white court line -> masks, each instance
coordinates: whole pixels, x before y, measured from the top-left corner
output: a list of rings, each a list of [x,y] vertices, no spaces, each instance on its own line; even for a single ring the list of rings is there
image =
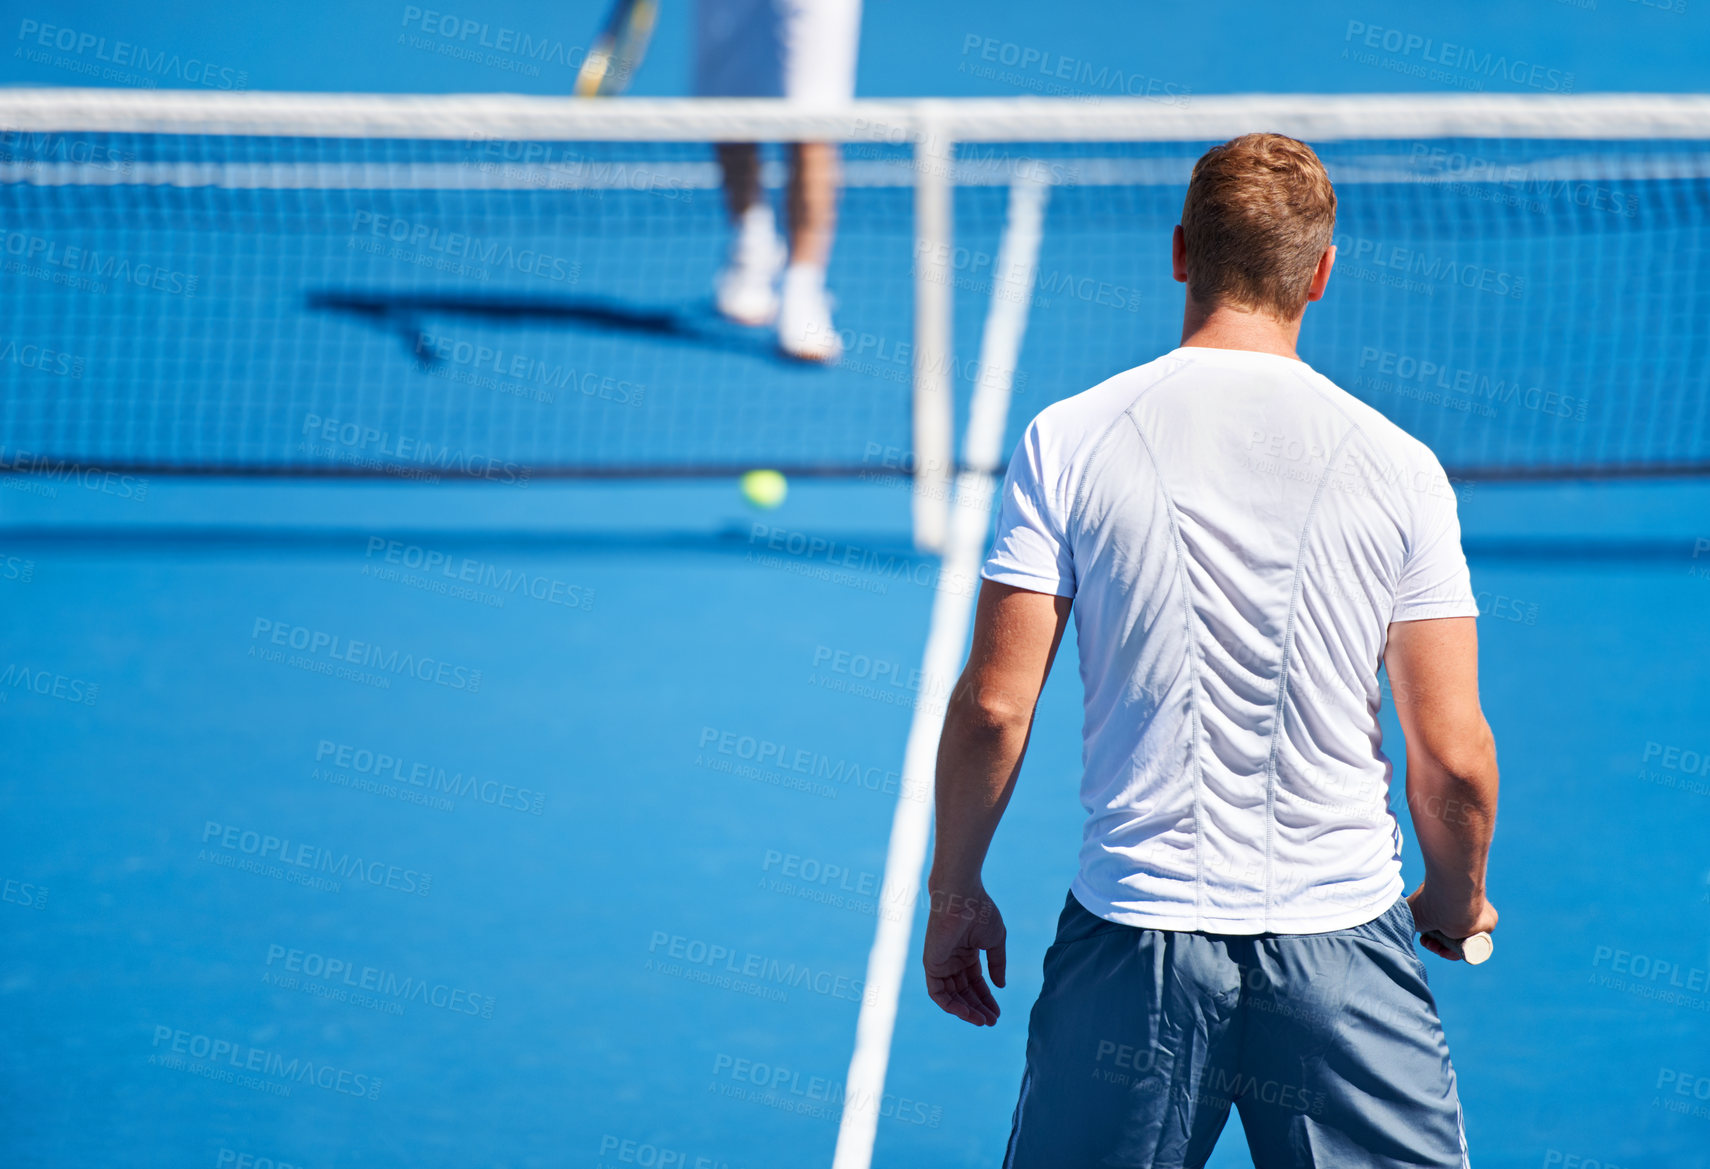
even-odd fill
[[[906,744],[903,776],[932,775],[948,697],[964,656],[995,490],[995,471],[1001,464],[1014,372],[1028,315],[1048,190],[1040,171],[1019,174],[1010,191],[1008,214],[995,270],[1001,277],[994,286],[985,326],[964,454],[967,467],[959,476],[922,666],[921,702],[917,705]],[[912,914],[881,915],[871,950],[844,1099],[833,1169],[869,1169],[906,963],[909,957]],[[880,904],[911,904],[922,880],[932,820],[930,800],[898,798],[887,855]]]

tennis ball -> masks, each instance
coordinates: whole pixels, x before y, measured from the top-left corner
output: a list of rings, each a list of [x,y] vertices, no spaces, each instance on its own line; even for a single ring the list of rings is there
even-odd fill
[[[778,471],[766,469],[758,469],[745,472],[740,479],[740,489],[745,499],[755,507],[768,510],[778,507],[786,498],[788,486],[786,477]]]

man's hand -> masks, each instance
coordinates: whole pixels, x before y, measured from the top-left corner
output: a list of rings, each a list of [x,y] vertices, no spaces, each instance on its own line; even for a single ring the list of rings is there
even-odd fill
[[[1469,904],[1463,899],[1460,904],[1450,904],[1447,899],[1438,897],[1426,882],[1422,884],[1408,899],[1423,946],[1440,957],[1453,961],[1462,960],[1460,955],[1430,936],[1432,930],[1451,938],[1462,939],[1476,933],[1493,931],[1498,921],[1498,912],[1481,893]]]
[[[985,950],[992,982],[1001,989],[1005,984],[1005,928],[1000,913],[981,886],[975,885],[965,891],[932,887],[929,917],[924,944],[924,967],[929,995],[943,1010],[979,1027],[995,1025],[1001,1010],[982,974],[979,955]]]

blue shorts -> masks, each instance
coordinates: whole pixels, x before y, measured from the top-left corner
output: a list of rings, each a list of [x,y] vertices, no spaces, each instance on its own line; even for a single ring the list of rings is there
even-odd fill
[[[1004,1169],[1079,1169],[1092,1166],[1154,1169],[1205,1164],[1233,1106],[1238,1110],[1256,1169],[1339,1166],[1465,1169],[1466,1153],[1455,1076],[1427,977],[1413,944],[1414,920],[1405,899],[1365,925],[1321,934],[1217,935],[1130,927],[1096,917],[1071,895],[1044,963],[1044,984],[1030,1020],[1025,1071]]]

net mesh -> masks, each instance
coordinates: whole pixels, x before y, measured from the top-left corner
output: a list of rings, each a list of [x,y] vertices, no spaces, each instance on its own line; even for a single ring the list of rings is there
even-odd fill
[[[768,333],[727,325],[712,308],[712,276],[722,261],[728,229],[709,148],[701,143],[428,142],[75,135],[75,149],[108,161],[113,170],[13,163],[0,194],[4,295],[0,297],[4,432],[13,450],[89,463],[180,470],[462,474],[665,473],[778,464],[807,471],[858,465],[867,441],[907,447],[910,387],[906,355],[873,377],[864,364],[828,370],[782,359]],[[911,305],[912,191],[901,185],[848,190],[836,287],[862,328],[906,341]],[[36,151],[64,153],[55,140]]]
[[[1309,309],[1298,346],[1305,361],[1430,445],[1451,472],[1466,476],[1664,473],[1710,466],[1710,143],[1459,140],[1333,142],[1317,146],[1338,189],[1337,262],[1327,296]],[[1181,290],[1170,278],[1170,244],[1193,161],[1209,143],[1003,147],[1044,160],[1054,178],[1021,360],[1009,442],[1041,406],[1172,348],[1181,336]],[[957,353],[974,352],[1004,209],[1000,190],[963,187],[957,208]]]
[[[909,460],[914,270],[913,171],[907,146],[850,145],[831,283],[846,357],[831,370],[781,358],[769,333],[722,322],[710,298],[729,232],[710,147],[702,142],[593,142],[105,133],[68,131],[0,133],[0,438],[10,470],[53,461],[186,472],[481,475],[722,473],[756,466],[845,475]],[[1618,474],[1710,469],[1710,142],[1460,138],[1316,143],[1338,186],[1338,263],[1329,296],[1309,311],[1300,351],[1315,367],[1425,441],[1456,474]],[[1010,440],[1039,408],[1175,346],[1182,294],[1169,276],[1168,246],[1193,161],[1210,142],[965,143],[955,148],[952,381],[966,410],[1014,168],[1037,159],[1052,185],[1015,391]],[[776,204],[783,171],[774,160],[766,175]]]

